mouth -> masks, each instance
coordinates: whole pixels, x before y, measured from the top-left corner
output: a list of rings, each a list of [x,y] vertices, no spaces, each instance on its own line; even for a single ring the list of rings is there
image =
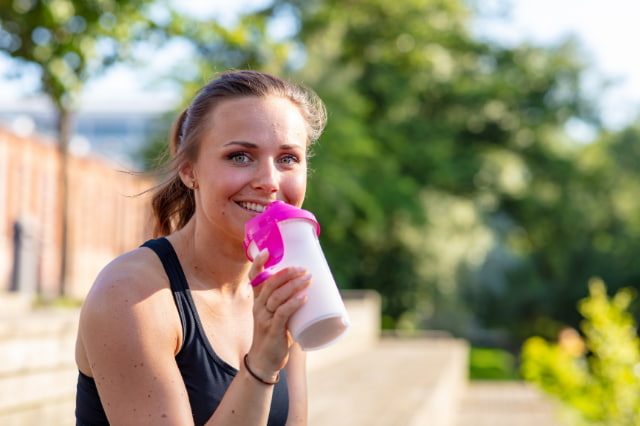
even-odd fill
[[[257,213],[262,213],[265,209],[266,206],[264,205],[252,202],[244,202],[240,201],[242,202],[237,202],[238,205],[247,210]]]

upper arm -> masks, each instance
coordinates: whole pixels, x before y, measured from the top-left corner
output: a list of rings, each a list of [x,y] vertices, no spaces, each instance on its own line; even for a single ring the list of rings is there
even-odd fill
[[[187,393],[175,361],[175,353],[179,340],[180,323],[169,289],[143,268],[130,268],[124,261],[124,265],[109,266],[98,278],[83,307],[80,322],[80,336],[90,374],[95,380],[103,407],[111,424],[115,425],[126,424],[169,424],[182,425],[192,423],[192,418]]]
[[[307,424],[308,410],[307,385],[306,366],[306,354],[296,342],[291,347],[288,362],[285,368],[287,376],[289,399],[289,410],[287,426],[303,426]]]

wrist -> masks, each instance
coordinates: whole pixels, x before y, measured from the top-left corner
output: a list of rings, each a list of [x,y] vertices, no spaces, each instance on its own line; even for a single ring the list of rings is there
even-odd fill
[[[251,368],[248,358],[250,354],[246,353],[243,359],[244,366],[248,373],[257,381],[265,385],[270,385],[268,386],[274,385],[279,382],[280,378],[280,373],[276,371],[275,377],[274,375],[268,376],[265,374],[255,370]]]

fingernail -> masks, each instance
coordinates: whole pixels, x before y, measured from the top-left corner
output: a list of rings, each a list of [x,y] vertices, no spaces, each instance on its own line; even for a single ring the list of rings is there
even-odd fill
[[[302,281],[309,281],[311,278],[312,277],[310,273],[307,273],[298,278]]]

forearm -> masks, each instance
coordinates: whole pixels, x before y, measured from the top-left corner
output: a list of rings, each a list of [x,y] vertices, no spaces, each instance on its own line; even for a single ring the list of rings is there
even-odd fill
[[[269,415],[274,388],[274,385],[269,385],[262,383],[252,376],[243,365],[238,372],[235,378],[227,390],[224,397],[215,412],[206,425],[210,426],[221,425],[236,425],[240,426],[245,425],[249,426],[262,425],[266,425]]]
[[[308,408],[306,362],[306,353],[302,351],[299,345],[295,344],[291,347],[289,361],[285,369],[287,376],[289,392],[289,410],[287,422],[286,426],[306,426],[308,422]]]

